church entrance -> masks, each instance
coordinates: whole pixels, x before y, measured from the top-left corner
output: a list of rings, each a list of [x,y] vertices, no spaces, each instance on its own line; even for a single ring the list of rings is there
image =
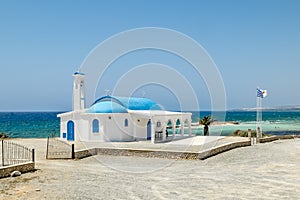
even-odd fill
[[[151,140],[151,120],[149,120],[147,124],[147,140]]]
[[[67,140],[72,141],[74,141],[74,122],[72,121],[68,121],[67,126]]]

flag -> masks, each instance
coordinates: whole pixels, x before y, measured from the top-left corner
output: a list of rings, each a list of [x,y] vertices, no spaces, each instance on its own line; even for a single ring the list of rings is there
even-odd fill
[[[257,97],[264,98],[267,96],[267,90],[262,90],[257,88]]]

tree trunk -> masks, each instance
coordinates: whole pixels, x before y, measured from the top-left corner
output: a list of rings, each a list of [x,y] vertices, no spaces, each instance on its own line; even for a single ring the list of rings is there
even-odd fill
[[[209,134],[209,128],[206,124],[204,127],[204,136],[208,136]]]

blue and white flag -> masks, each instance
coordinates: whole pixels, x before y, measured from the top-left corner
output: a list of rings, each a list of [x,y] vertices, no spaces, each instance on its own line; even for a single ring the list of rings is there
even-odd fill
[[[257,97],[264,98],[267,96],[267,90],[262,90],[257,88]]]

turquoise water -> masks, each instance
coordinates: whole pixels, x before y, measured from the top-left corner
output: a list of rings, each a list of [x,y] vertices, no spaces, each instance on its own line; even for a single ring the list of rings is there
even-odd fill
[[[60,112],[0,112],[0,132],[4,132],[13,138],[19,137],[20,138],[43,138],[47,137],[51,134],[59,135],[59,118],[56,117]],[[263,120],[262,127],[264,132],[276,134],[296,133],[300,133],[300,111],[270,111],[263,113]],[[228,135],[237,129],[244,130],[250,128],[254,130],[256,126],[256,112],[236,111],[227,111],[225,121],[236,121],[240,123],[239,125],[214,126],[210,126],[210,135]],[[192,118],[195,123],[199,117],[212,114],[209,112],[193,112]],[[198,135],[203,135],[203,127],[192,127],[192,132]],[[222,113],[214,113],[213,118],[223,122]],[[178,134],[179,130],[177,130]]]
[[[4,112],[0,113],[0,132],[3,132],[7,134],[12,138],[44,138],[48,136],[53,133],[58,136],[59,132],[60,123],[59,118],[56,117],[59,112]]]
[[[269,134],[300,134],[300,111],[285,111],[279,110],[281,111],[264,111],[262,115],[263,116],[262,127],[263,132]],[[238,125],[211,126],[210,127],[210,135],[229,135],[236,130],[242,130],[246,131],[249,129],[256,130],[256,111],[227,111],[225,117],[225,121],[230,122],[230,121],[239,122]],[[196,118],[201,118],[206,115],[211,115],[211,112],[193,112],[193,121],[197,121]],[[216,112],[212,117],[218,121],[224,121],[223,116],[224,118],[224,113]],[[203,128],[193,128],[192,132],[198,135],[203,135]]]

